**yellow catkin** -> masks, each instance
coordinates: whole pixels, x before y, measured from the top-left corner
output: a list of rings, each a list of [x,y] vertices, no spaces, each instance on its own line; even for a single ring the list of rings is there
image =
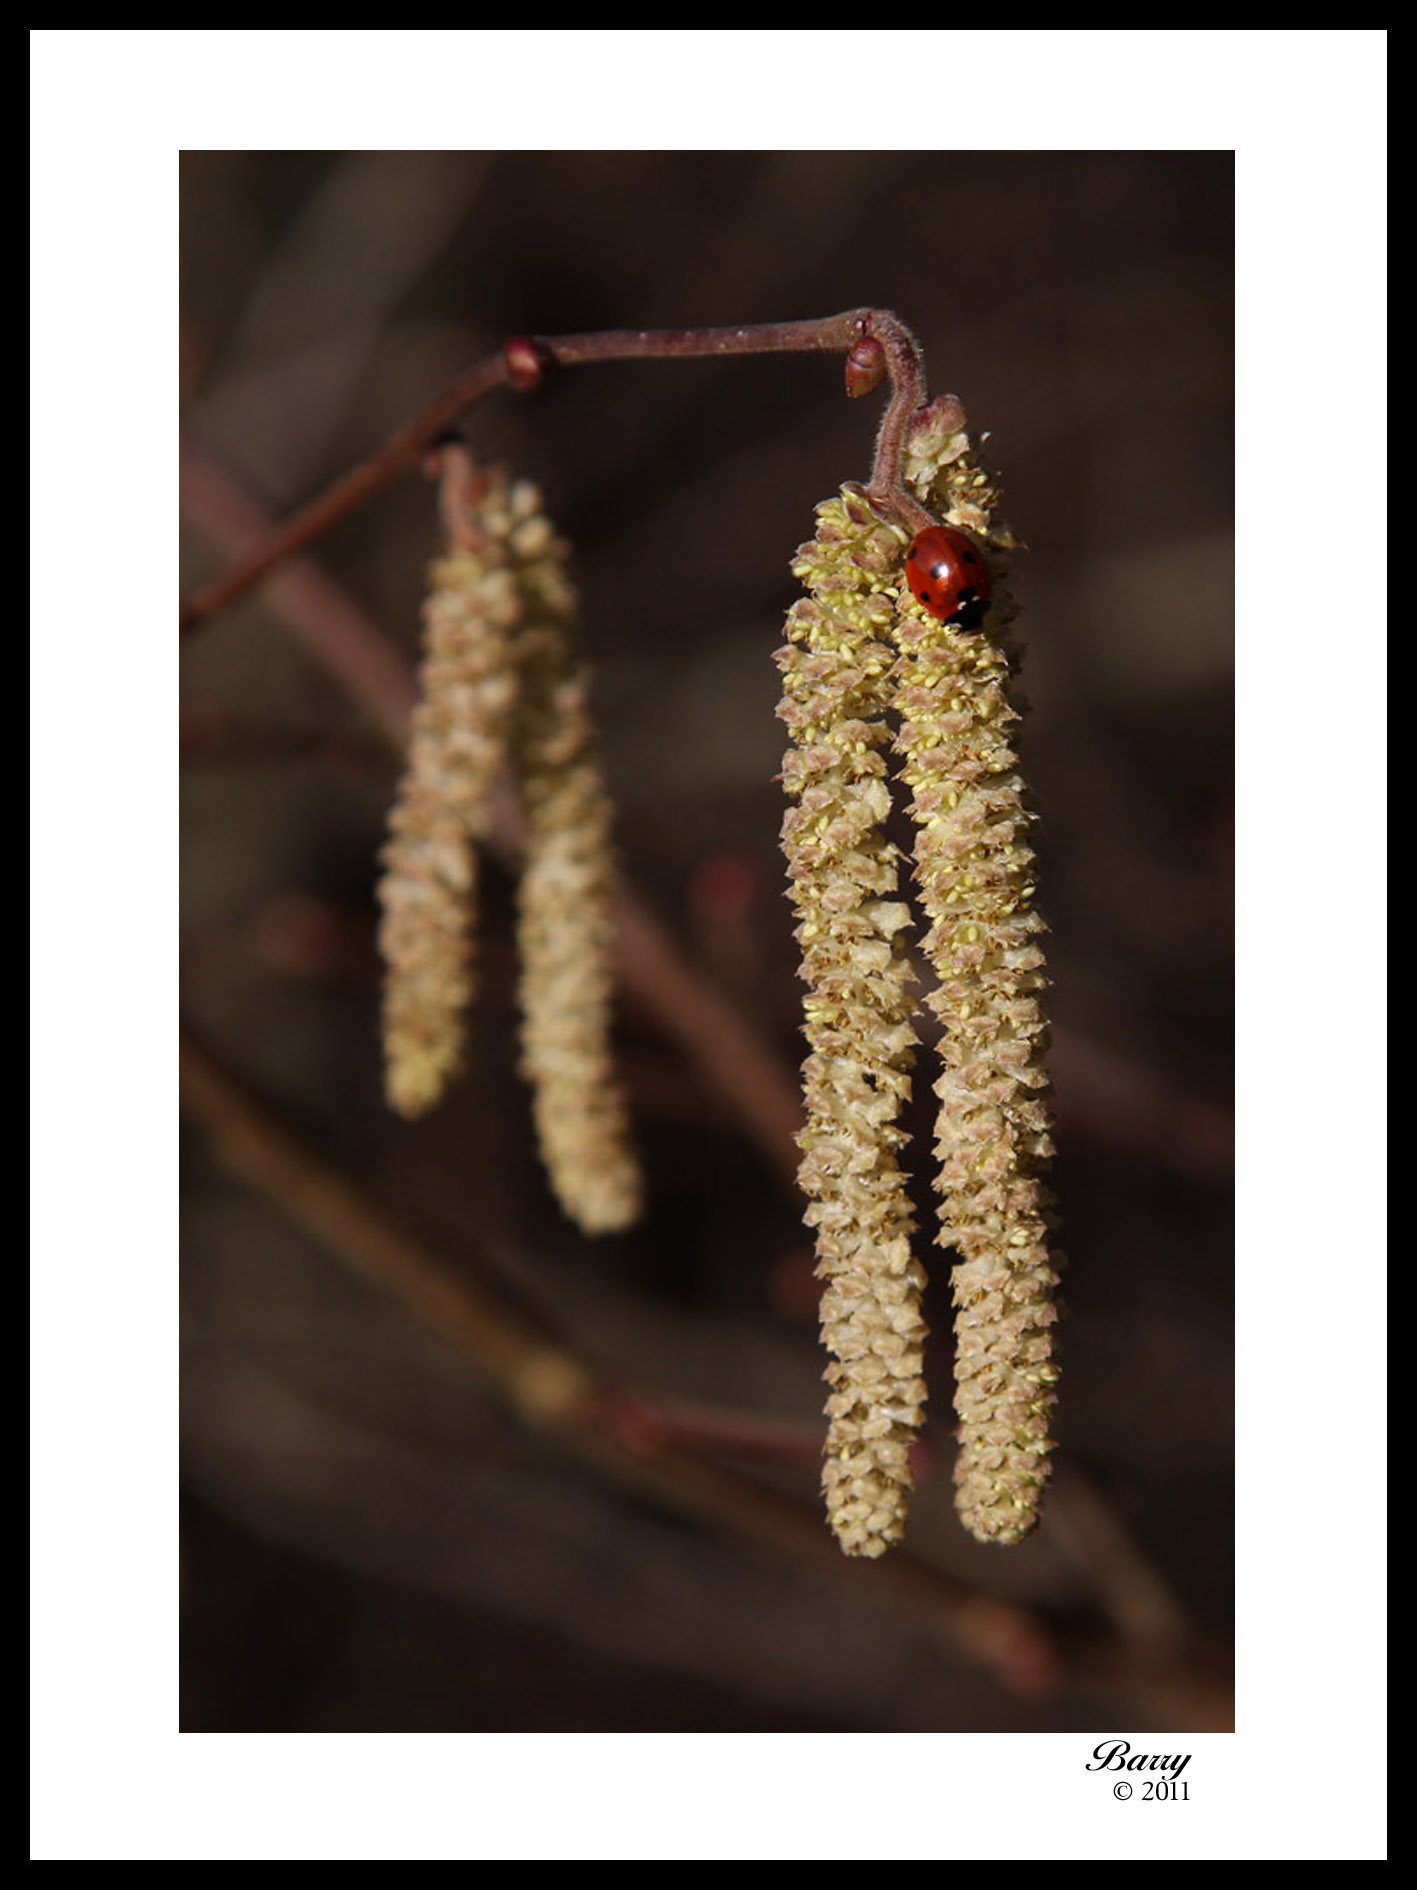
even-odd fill
[[[1011,741],[1018,714],[1007,693],[1015,656],[1004,635],[1012,612],[998,551],[1013,541],[994,521],[996,490],[978,465],[958,403],[947,397],[928,408],[911,437],[905,468],[920,497],[942,519],[988,539],[996,572],[994,603],[980,630],[971,632],[928,616],[903,587],[895,631],[901,654],[895,676],[902,778],[912,790],[917,886],[930,929],[923,947],[936,983],[925,999],[942,1023],[937,1149],[942,1243],[959,1255],[952,1277],[956,1316],[957,1503],[963,1522],[980,1541],[1011,1542],[1033,1528],[1047,1474],[1055,1369],[1051,1360],[1057,1276],[1049,1252],[1053,1201],[1042,1179],[1052,1148],[1045,1067],[1044,975],[1029,812]]]
[[[823,1484],[831,1526],[846,1554],[877,1557],[902,1537],[911,1483],[910,1446],[924,1416],[922,1270],[910,1249],[913,1221],[897,1152],[907,1138],[896,1120],[908,1094],[914,1049],[908,965],[899,941],[910,911],[897,897],[898,850],[881,835],[890,800],[886,779],[894,590],[905,535],[853,485],[818,508],[817,538],[801,548],[792,568],[810,592],[787,616],[788,646],[776,653],[784,684],[779,714],[793,737],[781,778],[795,803],[784,818],[783,833],[805,983],[805,1122],[799,1178],[810,1203],[805,1219],[816,1231],[823,1340],[832,1357]]]
[[[519,481],[510,492],[508,543],[524,614],[514,641],[519,690],[511,752],[528,828],[519,896],[523,1073],[532,1085],[539,1146],[555,1192],[566,1214],[590,1235],[624,1230],[641,1215],[643,1185],[622,1089],[615,1076],[610,1037],[612,990],[612,904],[615,882],[611,805],[601,775],[589,702],[589,673],[576,648],[577,599],[566,575],[567,546],[552,533],[535,487]]]
[[[457,538],[430,567],[430,587],[424,610],[424,648],[407,762],[391,815],[378,894],[383,911],[378,938],[386,969],[383,1008],[386,1094],[391,1105],[407,1117],[419,1116],[435,1104],[464,1062],[465,1014],[473,992],[473,952],[478,886],[477,841],[487,833],[490,793],[505,763],[517,684],[510,641],[523,612],[506,541],[508,520],[505,478],[493,475],[469,495],[457,518]]]

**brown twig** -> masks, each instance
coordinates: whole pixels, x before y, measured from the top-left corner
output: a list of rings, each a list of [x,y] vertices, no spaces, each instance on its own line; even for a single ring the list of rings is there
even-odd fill
[[[194,592],[181,609],[180,626],[185,633],[241,596],[279,563],[304,548],[404,472],[408,472],[477,399],[504,383],[525,391],[540,386],[558,368],[616,360],[649,359],[662,360],[794,352],[848,351],[864,335],[876,336],[884,346],[893,392],[878,437],[871,490],[894,503],[914,522],[931,522],[899,483],[900,450],[910,415],[925,402],[923,359],[912,333],[888,310],[860,309],[817,320],[720,328],[606,331],[561,337],[516,337],[454,382],[375,453],[340,478],[214,581]]]
[[[332,730],[327,727],[276,726],[227,713],[200,702],[182,708],[179,735],[179,755],[183,763],[226,765],[269,765],[310,758],[362,772],[388,772],[388,746],[373,733]]]
[[[346,473],[217,579],[192,594],[180,612],[180,629],[188,632],[244,594],[278,563],[300,551],[401,474],[417,466],[426,450],[474,401],[506,378],[502,355],[488,357],[456,381],[390,439],[378,452]]]
[[[645,1398],[622,1388],[605,1401],[604,1424],[631,1449],[662,1446],[683,1450],[694,1456],[723,1456],[737,1460],[816,1468],[821,1456],[821,1425],[765,1417],[759,1415],[660,1395]]]
[[[870,321],[867,331],[879,339],[884,349],[893,391],[878,431],[870,489],[872,496],[886,503],[894,504],[916,531],[935,522],[903,487],[900,477],[900,462],[909,420],[926,402],[927,394],[922,350],[914,335],[893,316],[887,322]]]

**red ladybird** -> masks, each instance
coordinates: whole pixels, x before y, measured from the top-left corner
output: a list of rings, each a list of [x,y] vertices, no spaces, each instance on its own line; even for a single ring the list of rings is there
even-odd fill
[[[963,630],[978,631],[992,593],[992,579],[982,548],[968,532],[952,526],[938,525],[922,530],[911,543],[905,557],[905,577],[911,593],[927,612],[941,621],[957,623]]]

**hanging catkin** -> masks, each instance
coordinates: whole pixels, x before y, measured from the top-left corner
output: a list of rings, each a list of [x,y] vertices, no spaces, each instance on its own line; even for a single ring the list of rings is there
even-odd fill
[[[611,1043],[613,896],[615,884],[611,804],[602,779],[589,703],[590,676],[576,646],[577,599],[566,575],[567,546],[552,533],[535,486],[520,480],[510,492],[508,539],[523,616],[513,642],[519,687],[511,756],[526,819],[525,855],[518,896],[523,1072],[533,1088],[535,1122],[543,1160],[563,1210],[588,1234],[620,1231],[638,1220],[644,1190],[622,1090],[615,1076]]]
[[[896,897],[898,850],[881,835],[890,797],[886,781],[894,574],[898,572],[905,535],[853,485],[819,507],[817,536],[801,548],[792,568],[810,593],[788,613],[789,644],[776,655],[784,677],[780,714],[794,741],[783,762],[783,784],[796,803],[785,816],[783,834],[805,983],[805,1033],[810,1051],[802,1069],[806,1112],[799,1180],[810,1202],[805,1219],[816,1231],[823,1340],[832,1357],[823,1483],[831,1526],[847,1554],[877,1556],[901,1538],[911,1483],[910,1446],[924,1414],[922,1268],[911,1252],[912,1217],[897,1153],[906,1138],[897,1118],[908,1095],[914,1048],[908,966],[899,943],[910,909]]]
[[[504,475],[474,472],[464,452],[447,448],[441,490],[446,549],[431,565],[424,613],[424,648],[407,762],[392,810],[378,893],[383,912],[378,938],[386,969],[383,1008],[386,1094],[391,1105],[405,1116],[418,1116],[434,1106],[463,1065],[466,1011],[473,994],[473,959],[478,897],[478,841],[487,835],[491,792],[506,761],[516,687],[511,638],[524,612],[506,540],[510,523]]]
[[[902,720],[898,743],[916,827],[916,884],[930,928],[923,947],[935,981],[925,1000],[942,1024],[937,1141],[940,1241],[959,1255],[952,1277],[956,1314],[957,1504],[966,1527],[982,1541],[1015,1541],[1033,1528],[1047,1472],[1055,1369],[1051,1361],[1056,1274],[1049,1250],[1053,1200],[1041,1178],[1052,1149],[1045,1068],[1044,976],[1028,807],[1011,740],[1018,713],[1008,697],[1014,654],[1005,634],[1013,608],[1001,581],[998,551],[1013,542],[993,518],[998,494],[978,464],[958,402],[947,396],[921,414],[909,438],[904,472],[922,501],[943,520],[994,546],[994,605],[978,628],[938,620],[901,588],[895,696]]]

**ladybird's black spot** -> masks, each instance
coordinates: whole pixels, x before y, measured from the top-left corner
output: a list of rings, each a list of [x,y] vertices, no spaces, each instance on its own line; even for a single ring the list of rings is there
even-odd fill
[[[949,569],[947,560],[941,558],[931,568],[930,575],[937,579],[947,578]]]
[[[957,607],[950,620],[962,631],[975,634],[981,629],[987,610],[987,602],[972,587],[961,592]]]

